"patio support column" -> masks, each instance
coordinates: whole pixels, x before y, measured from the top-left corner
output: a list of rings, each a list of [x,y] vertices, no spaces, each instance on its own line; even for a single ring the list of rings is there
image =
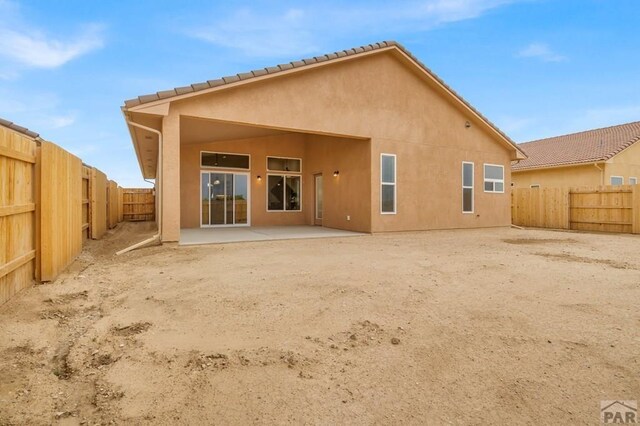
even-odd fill
[[[163,158],[162,167],[162,207],[163,211],[162,224],[162,242],[178,242],[180,238],[180,208],[181,204],[180,199],[180,116],[175,110],[163,118],[162,127],[163,140],[162,149]]]

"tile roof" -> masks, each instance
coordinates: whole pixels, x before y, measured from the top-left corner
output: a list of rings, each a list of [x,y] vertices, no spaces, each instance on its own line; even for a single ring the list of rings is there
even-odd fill
[[[640,121],[609,127],[585,131],[577,133],[554,137],[519,144],[520,148],[526,152],[528,158],[512,165],[514,171],[530,169],[606,161],[623,150],[640,140]]]
[[[189,93],[201,91],[219,86],[253,78],[269,74],[274,74],[295,68],[303,67],[317,63],[379,49],[395,46],[408,53],[399,43],[392,41],[381,42],[328,54],[300,60],[238,74],[204,82],[191,84],[191,85],[158,92],[154,94],[143,95],[136,98],[125,101],[125,108],[128,108],[147,103]]]
[[[35,139],[39,138],[39,134],[32,131],[24,127],[18,125],[10,121],[0,118],[0,125],[1,125],[22,134]]]
[[[195,92],[201,91],[236,82],[250,79],[266,75],[275,74],[295,68],[300,68],[319,63],[390,47],[396,47],[409,57],[425,71],[495,130],[519,151],[517,144],[512,140],[494,124],[478,111],[467,101],[454,90],[403,46],[395,41],[384,41],[314,57],[255,70],[201,83],[195,83],[191,85],[158,92],[131,99],[125,101],[124,110],[147,103]]]

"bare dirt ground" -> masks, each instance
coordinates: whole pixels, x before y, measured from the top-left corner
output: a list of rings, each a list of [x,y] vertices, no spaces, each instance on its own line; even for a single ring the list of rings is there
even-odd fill
[[[346,238],[247,243],[193,247],[166,246],[143,249],[116,258],[113,252],[154,232],[145,224],[123,224],[101,242],[90,242],[80,258],[55,282],[24,291],[0,308],[0,424],[284,424],[386,423],[399,424],[598,424],[600,399],[640,399],[640,257],[638,236],[582,234],[508,229],[406,233]]]

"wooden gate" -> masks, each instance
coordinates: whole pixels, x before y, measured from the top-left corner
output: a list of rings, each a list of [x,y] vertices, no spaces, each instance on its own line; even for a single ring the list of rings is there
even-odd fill
[[[123,218],[124,221],[151,221],[155,220],[155,200],[154,189],[128,188],[122,188]]]

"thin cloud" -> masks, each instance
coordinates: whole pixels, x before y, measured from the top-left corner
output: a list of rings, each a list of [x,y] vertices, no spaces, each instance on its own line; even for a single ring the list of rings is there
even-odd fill
[[[210,26],[201,27],[188,33],[191,36],[224,47],[237,49],[249,56],[286,56],[294,53],[303,54],[310,53],[316,49],[312,34],[307,28],[308,17],[305,12],[299,9],[290,9],[281,14],[270,16],[261,16],[248,9],[242,9],[237,11],[232,15]]]
[[[97,26],[91,26],[73,40],[65,42],[47,37],[41,34],[33,34],[29,32],[22,32],[5,28],[0,28],[0,55],[29,67],[40,68],[56,68],[68,62],[77,57],[103,46],[102,28]]]
[[[67,115],[63,116],[52,116],[48,118],[49,126],[56,129],[66,127],[71,125],[75,123],[76,119],[75,115]]]
[[[248,56],[283,57],[308,54],[325,49],[323,43],[344,35],[357,33],[362,35],[382,37],[390,32],[399,33],[417,31],[425,31],[445,24],[478,18],[492,9],[527,0],[424,0],[398,4],[378,3],[348,7],[334,7],[330,4],[320,8],[292,8],[275,12],[259,12],[253,9],[243,8],[210,23],[192,26],[184,32],[189,36],[220,46],[237,50]]]
[[[532,43],[526,47],[519,52],[517,56],[524,58],[534,58],[539,59],[545,62],[562,62],[567,60],[566,57],[555,52],[546,44],[542,43]]]
[[[478,18],[489,10],[516,2],[516,0],[438,0],[424,2],[421,15],[423,19],[431,18],[440,23],[446,23]]]
[[[102,25],[92,24],[84,26],[74,37],[62,38],[60,36],[48,34],[42,29],[33,27],[24,21],[17,5],[11,2],[0,0],[0,56],[5,58],[9,62],[20,67],[35,68],[57,68],[78,57],[104,46],[104,29]],[[0,69],[0,75],[5,78],[15,78],[16,73]]]

